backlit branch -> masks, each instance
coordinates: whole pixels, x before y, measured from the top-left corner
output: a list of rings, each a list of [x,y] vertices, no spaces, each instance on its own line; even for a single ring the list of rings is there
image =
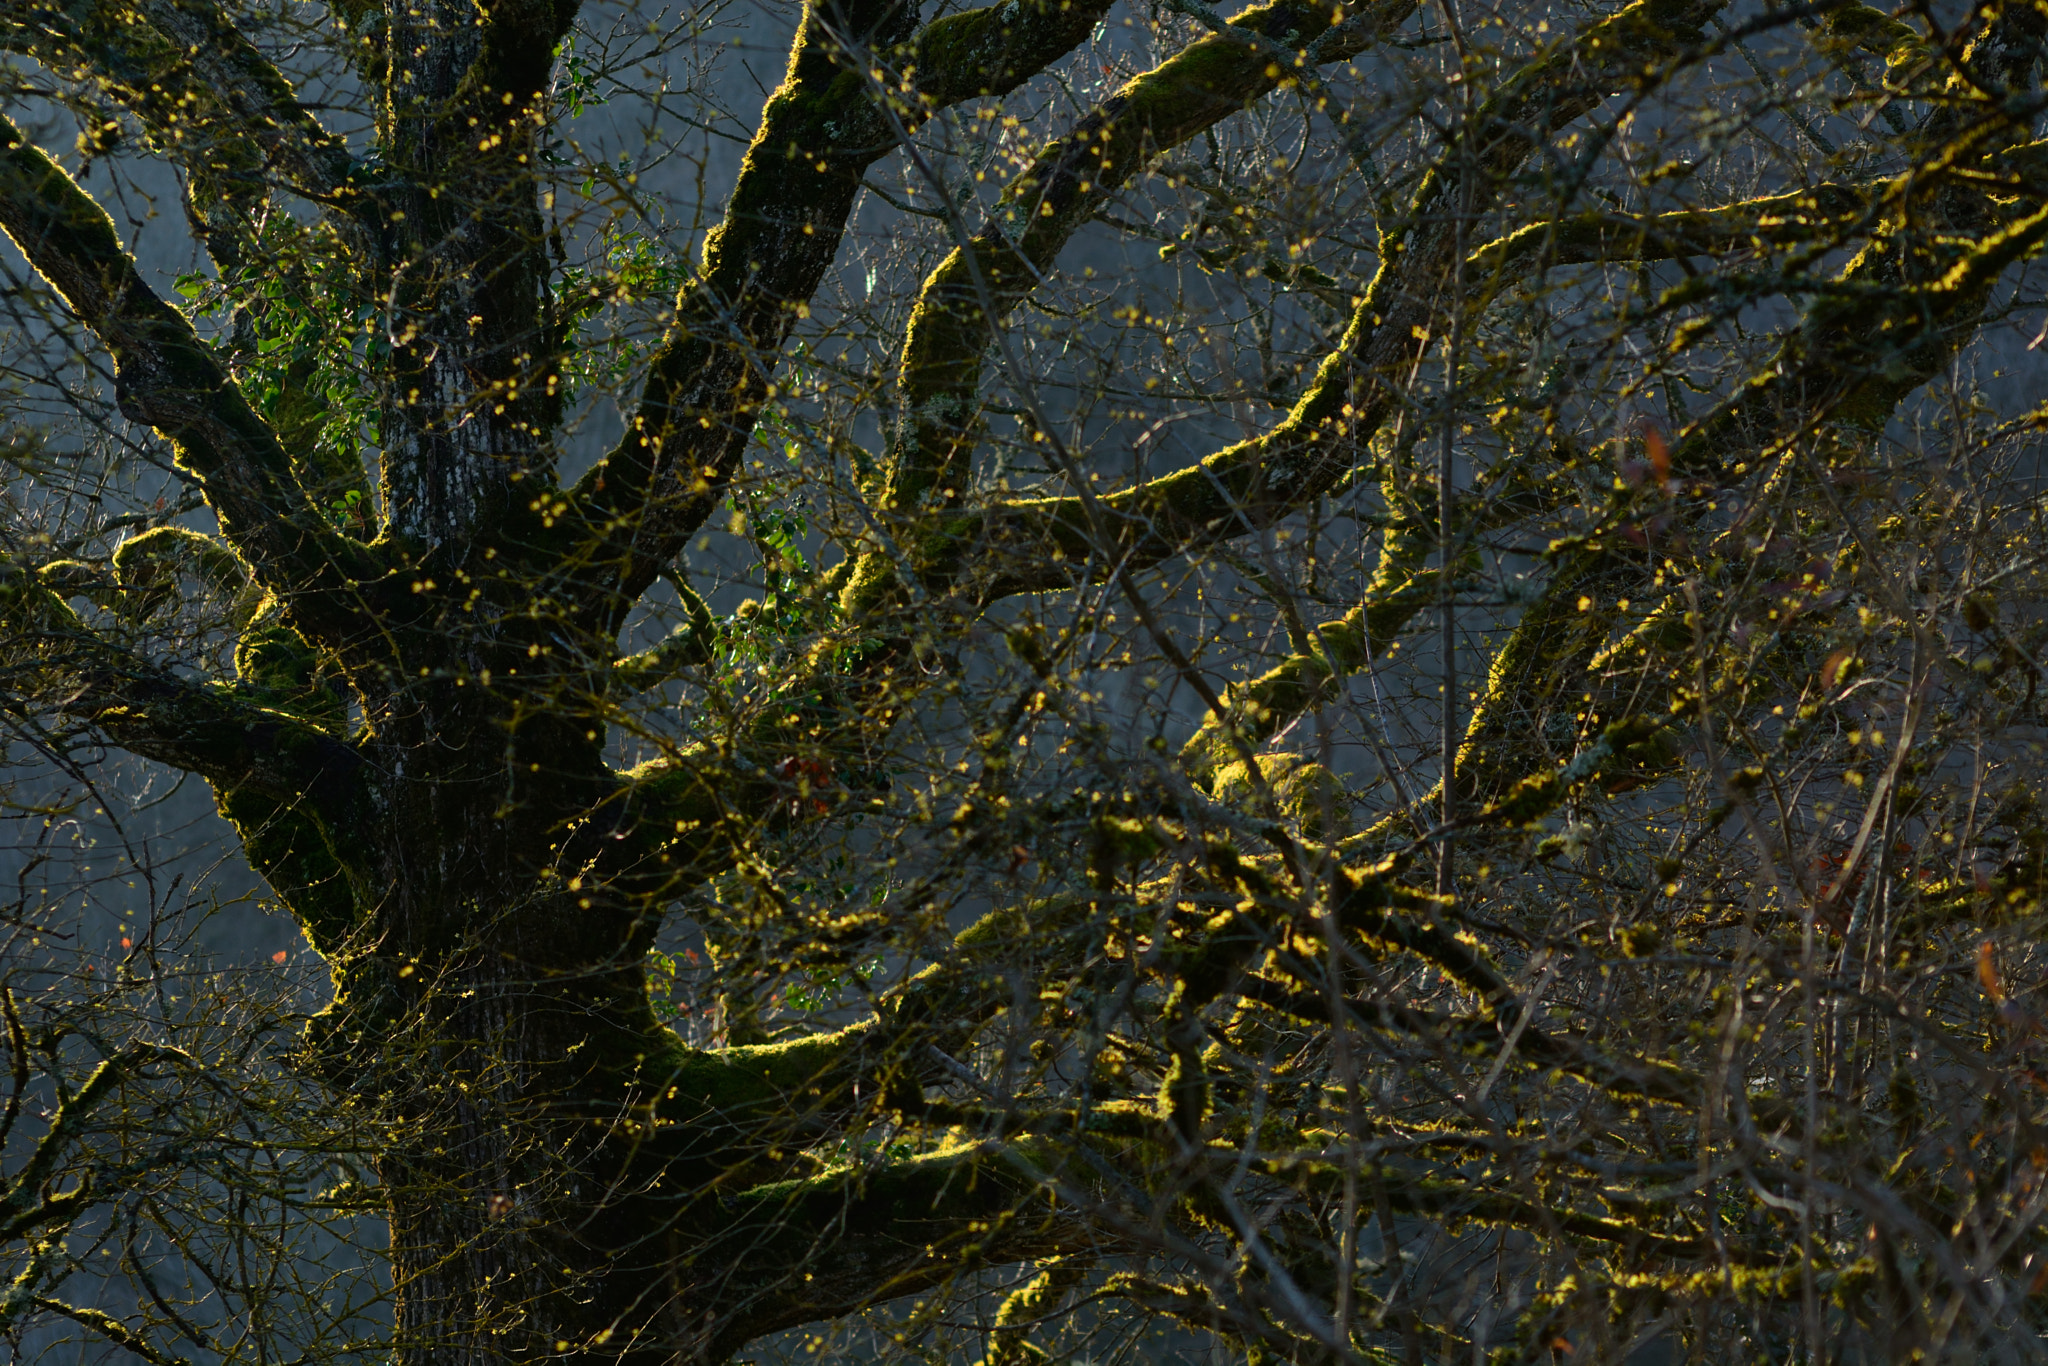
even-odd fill
[[[13,660],[15,690],[30,687],[53,698],[58,709],[95,727],[117,746],[203,777],[222,792],[244,789],[327,814],[340,814],[354,801],[361,760],[346,743],[291,715],[251,703],[227,689],[198,686],[108,640],[89,628],[39,575],[10,566],[0,571],[0,605],[19,646]]]
[[[786,78],[768,102],[720,225],[706,242],[702,269],[677,300],[677,320],[657,352],[625,438],[573,490],[569,569],[584,585],[577,594],[605,620],[617,622],[715,505],[765,401],[779,350],[834,257],[866,167],[896,146],[895,124],[876,101],[890,98],[895,120],[912,131],[938,109],[978,95],[1004,95],[1078,43],[1108,8],[1106,0],[1005,4],[948,16],[913,34],[907,29],[913,13],[884,0],[860,0],[840,11],[817,2],[807,7]],[[865,69],[875,62],[914,73],[915,85],[899,93],[878,93]]]
[[[1281,0],[1236,14],[1231,29],[1203,38],[1151,71],[1135,77],[1043,152],[1007,186],[988,223],[969,243],[955,249],[925,283],[907,329],[899,380],[900,425],[895,436],[886,502],[900,508],[916,507],[932,487],[953,483],[939,501],[956,506],[965,495],[965,471],[954,468],[973,445],[974,419],[989,342],[1012,310],[1036,288],[1074,233],[1093,219],[1107,199],[1150,160],[1270,94],[1291,77],[1276,60],[1275,49],[1293,61],[1340,62],[1353,58],[1414,13],[1414,0],[1379,0],[1348,16],[1322,5]]]
[[[124,415],[161,432],[175,447],[180,469],[201,487],[225,534],[251,565],[259,581],[280,595],[295,626],[337,635],[352,627],[358,600],[355,585],[382,572],[367,550],[334,530],[298,486],[285,450],[189,323],[144,284],[105,212],[56,164],[26,141],[13,124],[0,117],[0,227],[112,355],[116,366],[116,394]]]
[[[212,0],[139,0],[128,12],[86,3],[34,4],[11,0],[9,17],[15,24],[6,46],[54,64],[73,78],[95,78],[140,119],[167,154],[183,161],[256,153],[258,166],[304,197],[328,203],[345,189],[351,172],[348,151],[298,101],[292,85]]]
[[[1787,333],[1773,361],[1681,435],[1670,456],[1672,468],[1710,487],[1731,481],[1738,462],[1769,466],[1796,440],[1834,424],[1867,431],[1879,428],[1908,395],[1935,375],[1981,324],[1992,286],[2006,267],[2034,252],[2048,235],[2048,208],[1999,225],[1993,200],[1971,190],[1969,199],[1950,195],[1947,213],[1986,234],[1926,284],[1901,279],[1900,260],[1912,257],[1917,231],[1895,223],[1849,264],[1840,277],[1854,292],[1816,302],[1800,327]],[[1496,799],[1521,775],[1548,760],[1531,719],[1549,705],[1570,704],[1606,641],[1606,624],[1582,606],[1629,596],[1650,573],[1647,561],[1620,537],[1597,538],[1561,549],[1543,594],[1525,613],[1494,659],[1483,696],[1467,727],[1459,773],[1480,800]],[[1655,696],[1637,703],[1657,711]]]
[[[1837,238],[1873,203],[1869,189],[1829,184],[1729,205],[1643,216],[1612,212],[1591,212],[1561,219],[1532,223],[1470,254],[1467,265],[1470,278],[1504,277],[1511,283],[1515,273],[1530,265],[1559,266],[1614,261],[1645,261],[1697,255],[1716,255],[1773,245]]]
[[[1326,491],[1352,466],[1355,451],[1397,411],[1418,355],[1431,343],[1439,310],[1438,288],[1457,245],[1452,220],[1466,174],[1481,180],[1472,202],[1484,208],[1497,184],[1541,145],[1544,136],[1594,109],[1616,85],[1659,81],[1702,42],[1701,26],[1720,9],[1720,0],[1640,0],[1543,53],[1510,76],[1473,117],[1466,147],[1442,161],[1423,179],[1400,230],[1386,234],[1382,263],[1336,350],[1324,359],[1309,390],[1277,428],[1212,455],[1197,465],[1095,501],[1110,541],[1101,544],[1083,499],[1053,498],[1004,502],[942,518],[924,572],[940,582],[990,566],[971,591],[980,599],[1066,587],[1079,575],[1099,577],[1119,562],[1131,570],[1269,525]]]
[[[720,1231],[673,1271],[679,1282],[697,1287],[689,1303],[709,1321],[703,1339],[691,1345],[707,1360],[721,1360],[750,1340],[780,1329],[828,1318],[944,1283],[971,1268],[1037,1258],[1105,1242],[1101,1232],[1087,1233],[1063,1219],[1045,1191],[1040,1167],[1061,1168],[1058,1149],[1026,1144],[1015,1150],[1002,1145],[964,1148],[868,1169],[852,1167],[809,1180],[767,1186],[739,1195],[719,1218]]]
[[[29,55],[65,79],[95,88],[139,120],[152,144],[186,170],[191,208],[209,252],[224,271],[239,263],[269,190],[276,185],[334,208],[346,203],[351,164],[347,149],[298,103],[292,86],[212,0],[143,0],[132,10],[79,2],[43,4],[16,2],[0,30],[7,48]]]

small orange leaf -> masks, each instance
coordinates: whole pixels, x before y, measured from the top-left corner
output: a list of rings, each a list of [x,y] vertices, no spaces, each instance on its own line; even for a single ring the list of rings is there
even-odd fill
[[[1994,951],[1988,940],[1980,945],[1977,957],[1977,974],[1983,989],[1988,998],[1995,1003],[2003,1003],[2005,996],[1994,959]]]
[[[1655,425],[1647,425],[1644,430],[1644,441],[1652,473],[1660,487],[1669,484],[1671,465],[1668,446],[1660,430]]]
[[[272,962],[281,964],[286,961],[288,954],[286,950],[279,950],[272,955]]]
[[[133,944],[131,938],[124,935],[120,940],[120,944],[123,949],[133,949]]]

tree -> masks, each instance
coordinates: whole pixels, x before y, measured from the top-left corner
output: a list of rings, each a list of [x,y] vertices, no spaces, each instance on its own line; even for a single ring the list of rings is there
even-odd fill
[[[371,1120],[400,1363],[722,1361],[767,1335],[876,1310],[888,1343],[1020,1363],[1073,1333],[1163,1317],[1263,1361],[1616,1358],[1657,1337],[1702,1359],[1972,1358],[2037,1342],[2044,1235],[2034,1006],[2040,915],[2038,410],[2024,411],[2033,257],[2048,228],[2040,63],[2048,10],[1642,0],[1607,7],[1274,1],[1225,18],[1202,5],[1026,0],[928,13],[879,0],[809,2],[715,211],[723,16],[541,4],[240,7],[208,0],[9,0],[14,121],[0,125],[0,223],[18,251],[5,660],[14,733],[71,764],[113,748],[205,779],[246,854],[333,976],[291,1065]],[[203,263],[168,287],[101,205],[167,168]],[[70,1318],[147,1357],[159,1319]],[[945,1313],[1004,1291],[971,1345]]]

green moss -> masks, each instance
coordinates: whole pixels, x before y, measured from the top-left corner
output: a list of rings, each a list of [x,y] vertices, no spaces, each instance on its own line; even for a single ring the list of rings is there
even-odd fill
[[[754,1125],[772,1121],[787,1122],[794,1106],[797,1114],[828,1097],[835,1099],[851,1078],[845,1070],[873,1027],[861,1024],[839,1032],[721,1050],[694,1049],[664,1029],[659,1045],[640,1040],[633,1064],[640,1090],[653,1097],[657,1113],[664,1119],[691,1126],[722,1142],[733,1142]]]
[[[115,550],[110,560],[116,579],[130,591],[120,594],[116,611],[135,620],[144,620],[177,595],[179,574],[191,574],[234,605],[234,620],[239,627],[253,616],[263,599],[260,589],[255,589],[249,568],[233,550],[212,537],[181,527],[164,525],[125,539]]]
[[[1348,832],[1353,799],[1340,778],[1322,765],[1290,752],[1256,756],[1260,771],[1283,816],[1296,824],[1311,839],[1334,839]],[[1256,790],[1247,761],[1240,759],[1217,768],[1212,788],[1218,800],[1255,810]]]
[[[1210,1113],[1212,1100],[1210,1080],[1199,1053],[1191,1048],[1175,1049],[1160,1088],[1159,1097],[1159,1116],[1187,1141],[1196,1142]]]
[[[1212,123],[1233,107],[1241,107],[1275,89],[1279,79],[1264,74],[1274,59],[1231,34],[1213,34],[1197,42],[1160,67],[1130,82],[1118,93],[1124,104],[1113,127],[1116,135],[1108,148],[1125,176],[1130,172],[1121,165],[1172,145]],[[1328,12],[1320,9],[1299,15],[1288,5],[1270,5],[1243,11],[1232,22],[1264,34],[1273,24],[1274,15],[1282,16],[1283,45],[1306,42],[1328,28]]]
[[[404,1011],[391,964],[370,955],[342,955],[329,959],[335,992],[331,1003],[308,1021],[304,1037],[304,1059],[310,1070],[341,1089],[373,1095],[383,1087],[382,1069],[391,1064],[385,1047],[402,1020]]]
[[[1164,847],[1164,840],[1148,821],[1103,815],[1093,822],[1093,859],[1098,867],[1115,868],[1141,863],[1153,857]]]
[[[1394,551],[1387,551],[1381,573],[1367,591],[1366,600],[1342,618],[1314,629],[1311,650],[1292,654],[1259,678],[1232,686],[1226,693],[1228,720],[1209,714],[1180,754],[1190,778],[1214,791],[1225,768],[1244,776],[1238,742],[1256,747],[1308,712],[1337,696],[1336,681],[1344,675],[1368,666],[1372,652],[1399,633],[1416,612],[1434,600],[1437,570],[1410,573],[1391,562]]]
[[[325,655],[306,644],[299,634],[284,622],[282,609],[276,599],[267,596],[237,640],[234,659],[243,687],[237,691],[262,705],[295,717],[335,734],[346,722],[346,707]]]
[[[1865,5],[1854,4],[1830,11],[1821,26],[1826,46],[1857,49],[1894,59],[1904,59],[1920,49],[1923,44],[1920,34],[1908,25],[1888,14]]]
[[[220,813],[234,825],[253,867],[264,877],[301,926],[314,949],[330,960],[341,953],[356,923],[356,898],[353,880],[333,848],[328,833],[314,817],[243,787],[216,794]]]
[[[1025,1339],[1028,1328],[1055,1312],[1067,1294],[1085,1279],[1088,1262],[1081,1258],[1067,1258],[1050,1263],[1044,1270],[1006,1297],[997,1314],[984,1366],[1031,1366],[1051,1359]]]
[[[1054,900],[1028,899],[991,910],[954,936],[954,948],[970,952],[1005,949],[1035,936],[1058,931],[1090,913],[1091,901],[1086,898],[1063,898]]]
[[[1006,32],[1006,21],[1000,6],[988,6],[942,17],[930,23],[920,35],[915,49],[917,74],[928,85],[934,76],[942,80],[985,60],[991,38]]]
[[[102,568],[90,562],[72,559],[60,559],[43,564],[35,570],[42,582],[56,598],[66,601],[73,597],[84,597],[106,610],[120,613],[127,605],[128,594],[109,582]]]
[[[926,282],[908,328],[899,388],[912,415],[893,450],[888,495],[895,506],[913,506],[940,483],[972,436],[964,415],[973,408],[992,328],[1022,299],[1104,197],[1153,157],[1277,88],[1286,76],[1270,53],[1238,34],[1206,36],[1157,68],[1130,81],[1073,133],[1053,144],[1005,187],[1001,200],[1011,221],[1008,231],[984,233],[950,255]],[[1231,22],[1289,49],[1328,30],[1332,12],[1323,6],[1284,2],[1244,9]],[[1386,22],[1395,22],[1408,6],[1396,3]],[[961,15],[961,36],[970,31]],[[995,295],[985,301],[982,285]]]

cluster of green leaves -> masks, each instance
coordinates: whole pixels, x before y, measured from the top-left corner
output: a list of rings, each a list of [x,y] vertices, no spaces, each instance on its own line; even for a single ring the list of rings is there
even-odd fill
[[[617,325],[634,307],[652,302],[668,304],[692,276],[688,264],[653,230],[608,219],[585,264],[569,265],[559,270],[551,287],[554,322],[565,342],[559,373],[564,395],[570,403],[590,393],[614,393],[625,387],[645,363],[655,342],[630,327]],[[581,192],[587,199],[597,196],[596,182],[587,180]],[[606,318],[608,326],[593,325]]]
[[[321,471],[361,470],[363,454],[379,445],[380,410],[375,386],[366,379],[389,347],[377,328],[377,301],[360,294],[346,253],[308,251],[293,230],[266,255],[248,263],[226,279],[193,272],[179,276],[175,284],[193,315],[221,326],[232,352],[234,371],[256,408],[288,438],[288,444],[309,449],[308,467]]]

